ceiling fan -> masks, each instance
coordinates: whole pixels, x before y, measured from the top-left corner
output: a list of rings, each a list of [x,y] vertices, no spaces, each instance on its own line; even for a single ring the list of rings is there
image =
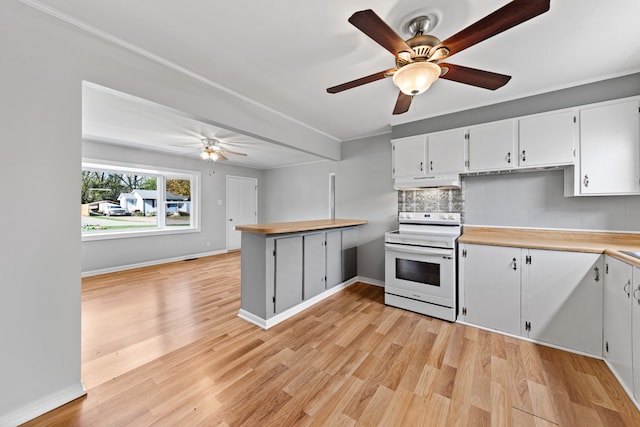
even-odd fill
[[[395,56],[396,67],[329,88],[327,92],[336,93],[389,77],[400,91],[392,114],[401,114],[407,112],[414,96],[426,91],[436,79],[441,78],[482,88],[494,90],[503,86],[510,80],[511,76],[448,63],[439,62],[465,49],[524,22],[549,10],[551,0],[514,0],[443,41],[426,33],[434,16],[422,16],[412,19],[408,26],[414,36],[405,41],[374,12],[369,9],[354,13],[348,21]]]
[[[222,141],[214,138],[203,137],[200,141],[201,141],[199,150],[200,156],[203,160],[210,160],[214,161],[221,160],[228,160],[227,154],[228,155],[248,156],[245,153],[234,151],[224,147]],[[198,144],[184,144],[180,145],[176,144],[172,144],[172,146],[183,147],[190,147]]]

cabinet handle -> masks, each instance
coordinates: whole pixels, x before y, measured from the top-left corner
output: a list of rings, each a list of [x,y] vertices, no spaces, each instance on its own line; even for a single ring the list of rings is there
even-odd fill
[[[525,162],[526,160],[526,154],[525,150],[522,150],[521,159],[522,162]]]
[[[433,161],[430,161],[430,169],[432,172],[433,168]]]
[[[640,285],[638,285],[638,287],[634,290],[633,295],[636,300],[637,300],[638,304],[639,306],[640,304],[640,299],[637,295],[637,292],[640,292]]]
[[[511,152],[508,152],[507,155],[506,160],[509,165],[511,162]]]
[[[587,174],[585,174],[583,181],[583,183],[585,188],[588,187],[589,183],[589,179]]]
[[[423,162],[420,162],[420,170],[421,172],[424,171],[424,166]]]
[[[598,282],[600,280],[599,273],[599,268],[597,267],[594,268],[595,274],[595,282]]]
[[[517,270],[517,264],[515,256],[512,261],[513,265],[512,268],[513,270]]]
[[[630,278],[624,286],[624,291],[627,295],[628,299],[631,295],[630,291],[631,289],[631,283]]]

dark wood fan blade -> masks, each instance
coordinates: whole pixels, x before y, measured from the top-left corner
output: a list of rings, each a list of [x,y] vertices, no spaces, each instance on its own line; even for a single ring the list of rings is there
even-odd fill
[[[394,115],[402,114],[408,111],[412,101],[413,96],[407,95],[400,90],[393,112]]]
[[[392,75],[396,70],[396,68],[383,71],[364,77],[329,88],[327,90],[328,93],[336,93],[359,86],[379,80],[383,79]]]
[[[524,22],[549,10],[550,6],[550,0],[515,0],[483,18],[440,43],[440,44],[432,48],[431,53],[441,47],[446,47],[449,51],[448,57],[450,56]]]
[[[396,55],[400,52],[404,51],[412,53],[413,51],[409,45],[371,9],[355,12],[348,21],[353,25],[394,55]]]
[[[439,66],[447,73],[441,74],[440,78],[458,82],[492,90],[495,90],[505,85],[511,78],[511,76],[486,71],[447,63],[440,63]]]

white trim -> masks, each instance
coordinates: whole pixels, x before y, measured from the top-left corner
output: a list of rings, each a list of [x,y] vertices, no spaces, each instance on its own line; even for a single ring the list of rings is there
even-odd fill
[[[375,279],[365,277],[361,276],[356,276],[356,281],[362,282],[367,284],[384,288],[385,287],[385,283],[386,282]]]
[[[74,400],[86,395],[86,389],[81,380],[80,382],[33,402],[4,415],[0,416],[0,426],[16,426],[24,423],[48,412]]]
[[[597,355],[561,346],[537,340],[519,335],[508,333],[498,330],[466,322],[459,319],[454,322],[468,326],[491,332],[532,343],[564,351],[571,353],[580,355],[601,360],[604,360],[602,355]]]
[[[294,118],[245,96],[207,78],[163,57],[97,28],[79,19],[69,15],[55,8],[36,0],[18,0],[24,4],[30,6],[46,14],[72,25],[93,35],[120,46],[128,50],[176,71],[210,86],[225,92],[240,99],[248,103],[264,109],[308,129],[325,136],[339,143],[341,139],[315,128],[308,124]]]
[[[228,252],[226,249],[220,250],[200,253],[183,255],[176,257],[161,259],[132,264],[111,267],[102,269],[86,271],[81,273],[81,277],[87,277],[104,274],[128,270],[138,268],[150,266],[191,259],[223,254]]]
[[[136,164],[118,161],[104,160],[82,157],[82,170],[98,170],[107,172],[134,173],[150,175],[156,177],[157,181],[156,193],[157,197],[156,215],[157,219],[155,227],[136,229],[129,229],[125,231],[81,232],[81,241],[107,240],[114,239],[145,237],[159,235],[200,232],[201,198],[201,172],[196,170],[188,170],[153,166],[142,164]],[[166,225],[164,211],[166,204],[165,196],[166,192],[165,182],[166,178],[190,179],[191,187],[190,211],[191,215],[191,225],[187,227],[174,227]]]
[[[603,360],[611,372],[623,389],[627,394],[632,402],[635,404],[636,408],[640,411],[640,402],[637,401],[634,397],[634,395],[633,390],[628,389],[628,388],[613,368],[609,363],[607,359],[605,357]]]
[[[356,276],[317,295],[268,319],[264,319],[254,314],[240,308],[237,316],[264,329],[268,329],[292,317],[310,307],[347,288],[355,283],[359,282],[376,286],[381,286],[379,281],[372,279]]]

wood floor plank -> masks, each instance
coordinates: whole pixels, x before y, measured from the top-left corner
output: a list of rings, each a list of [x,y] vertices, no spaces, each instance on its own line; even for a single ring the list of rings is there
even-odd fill
[[[582,426],[640,427],[640,414],[603,362],[459,324],[451,323],[384,305],[383,288],[357,283],[266,331],[237,317],[240,306],[240,252],[236,252],[85,278],[82,291],[82,374],[89,394],[31,421],[24,426],[227,426],[415,426],[460,427],[509,426],[521,427]]]

